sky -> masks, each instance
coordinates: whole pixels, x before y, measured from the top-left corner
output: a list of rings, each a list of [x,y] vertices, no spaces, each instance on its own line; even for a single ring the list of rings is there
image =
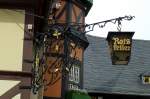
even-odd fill
[[[150,40],[150,4],[150,0],[93,0],[93,5],[91,9],[86,18],[86,24],[88,24],[102,21],[114,18],[121,17],[128,15],[136,16],[135,17],[133,20],[129,21],[122,21],[122,31],[134,31],[135,33],[133,37],[133,39],[139,39],[146,40]],[[117,25],[115,25],[112,23],[107,23],[105,27],[104,28],[100,28],[97,26],[95,26],[94,31],[87,33],[88,34],[101,37],[107,37],[108,30],[109,31],[117,31]]]

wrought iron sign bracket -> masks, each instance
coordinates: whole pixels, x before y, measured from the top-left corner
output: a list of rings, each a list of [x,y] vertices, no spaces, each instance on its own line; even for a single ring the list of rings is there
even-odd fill
[[[85,29],[85,33],[87,33],[95,30],[94,29],[94,28],[96,25],[100,27],[98,28],[104,28],[108,22],[109,23],[117,24],[117,30],[120,31],[121,31],[121,25],[122,27],[121,22],[121,21],[125,20],[129,21],[133,19],[134,18],[136,17],[134,16],[125,16],[123,17],[114,18],[112,19],[103,21],[90,24],[86,24],[84,27],[86,27],[84,28],[88,30],[86,31]]]

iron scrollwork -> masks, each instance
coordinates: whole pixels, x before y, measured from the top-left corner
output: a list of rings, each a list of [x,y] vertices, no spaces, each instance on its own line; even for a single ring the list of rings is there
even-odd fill
[[[34,62],[32,70],[33,74],[32,85],[33,93],[36,94],[41,87],[44,87],[44,90],[47,90],[48,86],[55,84],[60,78],[66,76],[69,72],[74,61],[73,60],[69,60],[68,56],[67,58],[66,56],[67,60],[66,64],[64,64],[64,56],[63,49],[68,47],[64,47],[64,40],[63,36],[64,36],[66,31],[59,30],[59,28],[57,25],[56,27],[52,27],[52,29],[48,30],[51,32],[49,33],[37,33],[34,43]],[[78,44],[74,45],[70,45],[69,52],[72,52],[76,48]],[[73,58],[77,57],[76,56],[76,51],[72,57]],[[64,72],[66,73],[61,73]]]

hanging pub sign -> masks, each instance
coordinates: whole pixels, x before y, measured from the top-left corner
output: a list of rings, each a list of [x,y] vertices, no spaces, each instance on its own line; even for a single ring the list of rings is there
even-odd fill
[[[132,38],[134,34],[134,32],[123,32],[119,31],[121,32],[109,32],[107,36],[107,39],[106,39],[108,42],[109,47],[112,61],[113,66],[114,65],[127,65],[129,63],[131,54],[132,40]]]

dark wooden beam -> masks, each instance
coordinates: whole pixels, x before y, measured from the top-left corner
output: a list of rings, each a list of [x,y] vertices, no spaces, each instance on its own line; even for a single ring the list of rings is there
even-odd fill
[[[1,71],[0,69],[0,75],[3,76],[10,76],[23,77],[32,77],[32,73],[31,72],[27,72],[17,71]]]
[[[41,4],[41,2],[45,1],[43,0],[0,0],[0,8],[10,8],[23,9],[31,8],[34,9],[40,8]]]

